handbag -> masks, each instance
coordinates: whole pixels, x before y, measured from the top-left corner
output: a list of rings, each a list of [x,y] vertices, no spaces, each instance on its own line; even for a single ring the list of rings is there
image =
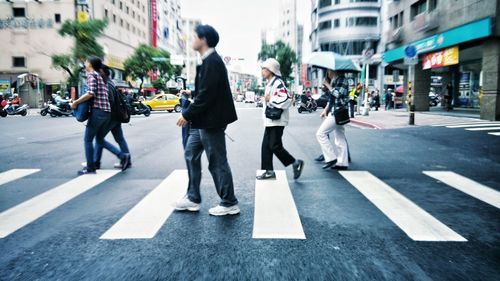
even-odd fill
[[[78,104],[76,109],[74,111],[74,115],[78,122],[82,122],[87,121],[91,113],[93,105],[93,98],[89,100],[82,103]],[[83,92],[84,93],[88,92],[87,91],[87,85],[84,85]],[[95,93],[97,93],[97,82],[96,84],[96,88],[94,92]]]
[[[273,120],[279,120],[281,117],[283,110],[283,109],[267,106],[265,112],[266,119],[267,118]]]
[[[333,116],[334,114],[336,124],[339,125],[344,125],[350,122],[349,113],[349,111],[347,107],[343,106],[338,108],[333,111]]]

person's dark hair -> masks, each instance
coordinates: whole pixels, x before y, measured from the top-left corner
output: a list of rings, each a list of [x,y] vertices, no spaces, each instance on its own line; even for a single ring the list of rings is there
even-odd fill
[[[92,67],[96,72],[100,72],[103,67],[103,64],[101,58],[94,56],[92,56],[88,58],[88,60]]]
[[[106,82],[110,79],[113,79],[114,75],[114,71],[108,66],[103,64],[101,70],[99,72],[104,81]]]
[[[219,40],[219,36],[217,32],[212,26],[208,25],[198,25],[195,29],[197,36],[201,39],[205,38],[207,43],[208,47],[213,48],[218,44]]]

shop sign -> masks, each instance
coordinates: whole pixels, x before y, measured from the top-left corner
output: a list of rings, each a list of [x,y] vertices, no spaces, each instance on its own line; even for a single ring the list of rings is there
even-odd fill
[[[423,56],[423,69],[437,68],[450,65],[454,65],[459,63],[459,47],[449,48],[438,52],[427,54]]]
[[[53,28],[54,24],[54,23],[53,19],[42,19],[24,18],[20,19],[16,18],[10,18],[6,19],[0,19],[0,29],[9,29],[7,28],[13,29],[18,28],[31,29],[35,29],[40,28],[38,29],[47,28]]]
[[[0,93],[6,94],[10,94],[10,81],[8,80],[0,80]]]
[[[106,57],[107,63],[108,66],[112,68],[123,70],[124,70],[124,68],[123,61],[119,58],[115,56],[111,55],[107,55]]]
[[[157,4],[157,0],[151,0],[151,14],[152,22],[151,26],[152,38],[152,46],[153,48],[157,48],[157,35],[158,19]]]
[[[405,58],[405,48],[409,45],[415,46],[417,54],[421,54],[456,45],[461,43],[470,41],[490,36],[492,34],[491,27],[491,20],[489,17],[484,19],[473,22],[426,38],[385,52],[383,57],[385,62],[391,62]]]

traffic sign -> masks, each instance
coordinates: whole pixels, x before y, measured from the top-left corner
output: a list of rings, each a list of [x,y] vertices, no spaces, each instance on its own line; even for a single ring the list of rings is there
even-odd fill
[[[374,49],[370,48],[371,49],[367,49],[363,50],[363,54],[362,54],[364,58],[364,59],[369,60],[374,54]]]
[[[416,57],[404,57],[404,64],[407,65],[414,65],[418,64],[418,57],[414,56]]]
[[[152,60],[156,62],[165,61],[169,60],[165,57],[152,57]]]
[[[417,51],[415,46],[411,45],[407,46],[404,50],[405,56],[411,58],[415,57],[417,55]]]

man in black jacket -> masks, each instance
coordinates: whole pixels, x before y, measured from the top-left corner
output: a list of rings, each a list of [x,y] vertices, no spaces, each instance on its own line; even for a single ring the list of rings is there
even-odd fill
[[[189,177],[187,195],[176,203],[176,210],[183,211],[199,211],[201,200],[200,192],[201,172],[201,155],[205,150],[209,163],[209,169],[214,181],[216,189],[221,200],[219,205],[209,210],[210,214],[215,216],[234,215],[240,212],[234,192],[234,188],[231,170],[228,163],[226,154],[225,131],[227,125],[237,120],[236,112],[230,89],[227,72],[223,61],[214,49],[219,40],[218,34],[214,28],[208,25],[200,25],[195,28],[196,35],[193,44],[193,49],[199,52],[203,60],[202,65],[197,67],[194,92],[184,91],[180,92],[192,95],[193,101],[177,121],[177,125],[184,127],[190,122],[191,126],[185,150],[185,156]]]

